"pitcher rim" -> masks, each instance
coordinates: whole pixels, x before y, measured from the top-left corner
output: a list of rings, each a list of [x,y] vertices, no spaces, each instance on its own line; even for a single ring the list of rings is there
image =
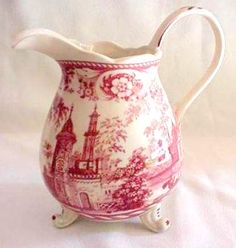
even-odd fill
[[[60,34],[48,29],[38,28],[34,29],[29,29],[21,32],[15,39],[12,45],[15,48],[22,48],[19,45],[23,40],[31,38],[35,36],[45,36],[52,39],[59,40],[64,43],[68,45],[73,49],[77,49],[77,51],[81,53],[82,59],[83,60],[100,63],[124,64],[131,63],[137,63],[151,61],[156,60],[160,60],[162,53],[160,47],[154,48],[148,45],[136,47],[135,48],[129,47],[124,47],[117,43],[110,41],[101,41],[92,43],[88,45],[81,43],[77,40],[68,38]],[[55,60],[73,60],[80,61],[78,54],[75,51],[75,59],[73,59],[73,56],[63,58],[62,57]],[[118,56],[114,58],[106,55],[109,48],[111,55],[115,51],[118,55],[119,51],[123,56]],[[95,50],[96,49],[101,49],[103,46],[103,53]],[[127,54],[129,56],[124,56]],[[84,58],[87,56],[86,60]]]

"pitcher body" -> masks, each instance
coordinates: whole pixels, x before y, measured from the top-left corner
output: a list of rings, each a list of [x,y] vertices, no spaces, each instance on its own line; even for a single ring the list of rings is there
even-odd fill
[[[105,220],[121,219],[140,214],[163,198],[175,184],[178,180],[181,163],[180,147],[178,127],[165,93],[159,81],[157,70],[159,60],[152,60],[141,63],[123,64],[115,64],[59,60],[63,74],[60,86],[50,109],[42,137],[41,148],[41,166],[45,181],[51,192],[61,204],[87,217]]]
[[[16,40],[14,47],[24,49],[31,49],[45,54],[56,60],[62,70],[62,78],[58,89],[47,117],[42,136],[40,154],[40,164],[44,180],[52,195],[58,200],[62,207],[62,214],[53,215],[53,222],[55,226],[60,228],[68,226],[81,216],[102,221],[115,221],[138,216],[147,228],[155,232],[167,230],[170,225],[169,221],[161,216],[160,209],[162,200],[174,187],[179,179],[182,162],[182,152],[180,138],[180,123],[185,112],[192,103],[209,84],[219,68],[223,58],[224,50],[224,38],[222,30],[216,18],[209,12],[201,8],[192,6],[182,8],[169,15],[161,25],[148,45],[136,48],[124,48],[111,42],[98,42],[91,45],[84,45],[74,40],[68,39],[54,32],[42,29],[23,32]],[[209,67],[203,76],[194,86],[178,103],[171,107],[158,75],[158,68],[162,52],[161,45],[164,37],[170,27],[180,19],[193,14],[202,15],[209,23],[215,36],[216,47],[213,59]]]

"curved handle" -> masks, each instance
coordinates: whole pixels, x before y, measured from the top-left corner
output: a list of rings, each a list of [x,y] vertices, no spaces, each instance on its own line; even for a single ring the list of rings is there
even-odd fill
[[[221,27],[219,23],[212,13],[206,10],[199,7],[184,7],[169,15],[166,19],[161,25],[158,29],[154,36],[149,45],[152,48],[160,47],[162,43],[163,38],[172,25],[174,24],[183,17],[195,14],[200,15],[206,18],[210,24],[215,36],[215,42],[216,44],[213,59],[210,65],[205,73],[202,77],[194,86],[176,105],[176,114],[178,122],[181,122],[183,116],[186,111],[192,103],[209,84],[215,75],[219,68],[222,62],[225,48],[225,42],[223,32]]]

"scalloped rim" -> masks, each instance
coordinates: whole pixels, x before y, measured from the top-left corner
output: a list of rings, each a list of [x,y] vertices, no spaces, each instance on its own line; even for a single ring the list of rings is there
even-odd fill
[[[89,55],[94,55],[97,57],[96,61],[106,62],[111,63],[122,63],[132,61],[132,62],[136,61],[140,62],[141,61],[160,60],[162,54],[161,49],[158,47],[154,49],[149,46],[142,46],[135,48],[125,48],[114,42],[103,41],[92,43],[91,45],[87,45],[83,44],[78,41],[73,39],[69,39],[53,31],[45,29],[32,29],[30,30],[26,30],[17,35],[17,36],[13,42],[12,47],[17,49],[20,42],[24,40],[33,36],[40,35],[44,35],[58,39],[66,43],[72,47],[83,53],[87,53]],[[132,55],[126,56],[118,56],[115,58],[105,55],[105,49],[111,49],[116,50],[117,53],[128,54]],[[104,48],[104,53],[92,50],[99,46]]]

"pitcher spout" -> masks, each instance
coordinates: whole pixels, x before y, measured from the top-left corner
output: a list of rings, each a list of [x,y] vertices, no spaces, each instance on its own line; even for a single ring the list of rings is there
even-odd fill
[[[61,35],[57,33],[50,30],[44,29],[34,29],[30,30],[27,30],[20,33],[16,38],[13,43],[12,47],[16,49],[27,49],[36,51],[44,54],[56,60],[64,60],[68,59],[73,60],[83,59],[87,58],[90,51],[90,47],[86,45],[86,48],[75,40],[68,39]]]
[[[68,41],[62,36],[52,31],[44,29],[35,29],[31,30],[27,30],[20,33],[16,38],[13,44],[13,48],[18,49],[27,49],[36,51],[47,55],[52,58],[56,60],[61,59],[65,57],[65,51],[69,51],[73,50],[73,54],[74,53],[74,49],[73,44],[68,44]]]

